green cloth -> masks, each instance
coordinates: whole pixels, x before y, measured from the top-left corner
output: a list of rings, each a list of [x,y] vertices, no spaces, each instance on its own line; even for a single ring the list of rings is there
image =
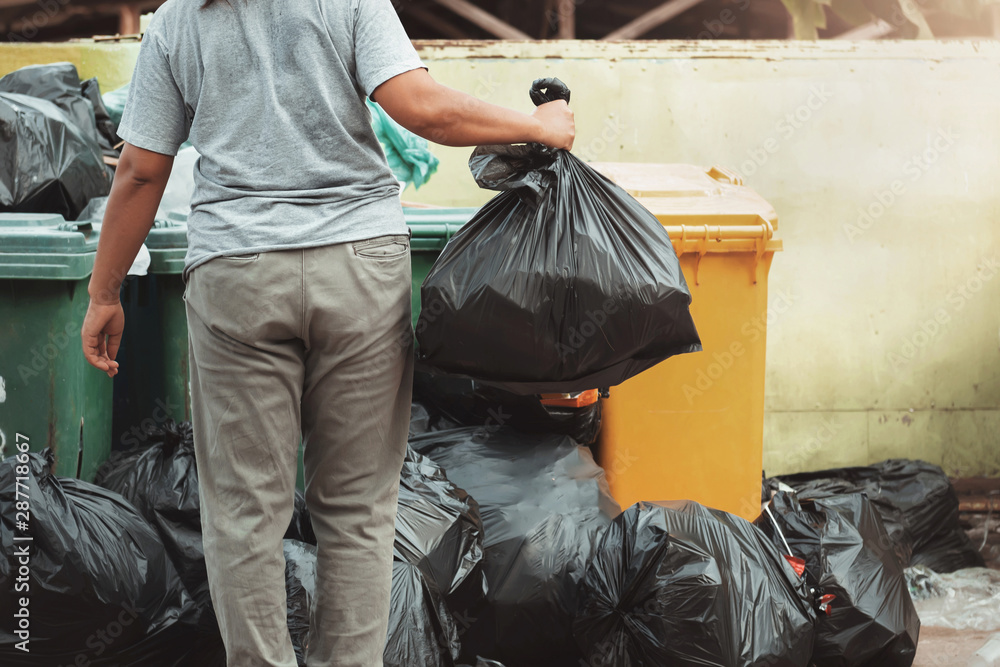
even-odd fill
[[[367,103],[372,114],[372,125],[377,137],[382,145],[389,165],[399,181],[412,182],[417,189],[425,183],[438,168],[439,160],[429,150],[427,141],[405,129],[397,123],[376,103],[369,99]]]

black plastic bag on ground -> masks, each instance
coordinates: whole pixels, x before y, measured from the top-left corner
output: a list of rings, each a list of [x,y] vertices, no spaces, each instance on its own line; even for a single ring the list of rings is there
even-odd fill
[[[103,162],[101,150],[96,140],[81,129],[59,108],[49,101],[21,94],[0,93],[0,164],[6,165],[0,172],[0,212],[33,212],[61,214],[66,220],[74,220],[92,198],[106,195],[110,192],[111,180]]]
[[[401,472],[394,545],[394,559],[416,566],[425,577],[433,581],[437,589],[460,620],[483,604],[486,593],[486,581],[483,569],[483,525],[476,501],[450,481],[441,467],[430,459],[408,448]]]
[[[93,667],[213,665],[205,658],[191,627],[192,605],[153,527],[117,494],[76,479],[58,478],[51,474],[52,450],[10,457],[0,463],[0,541],[4,553],[0,561],[0,606],[4,611],[0,626],[0,663],[7,666],[30,665],[89,665]],[[15,634],[21,597],[29,598],[27,625],[29,653],[15,647],[25,638]]]
[[[959,524],[959,503],[957,495],[948,478],[939,467],[923,461],[902,459],[891,459],[870,466],[835,469],[781,476],[777,479],[793,488],[800,498],[819,498],[849,493],[861,492],[867,495],[881,516],[903,566],[924,565],[944,574],[969,567],[980,567],[984,565],[983,559]]]
[[[436,416],[442,416],[457,426],[481,426],[488,427],[507,426],[523,432],[568,435],[580,444],[589,445],[596,441],[601,425],[601,399],[591,405],[580,407],[560,407],[544,405],[537,395],[519,395],[470,379],[436,375],[419,371],[414,374],[414,396],[423,404],[425,412],[430,408]],[[422,433],[432,429],[429,424],[438,422],[429,416],[428,426]]]
[[[308,645],[309,637],[310,610],[314,593],[316,589],[316,547],[297,540],[284,539],[283,548],[286,565],[285,572],[287,615],[287,622],[297,662],[298,667],[305,667],[305,656]]]
[[[915,657],[920,622],[909,593],[902,566],[893,550],[880,517],[864,494],[841,495],[799,502],[794,495],[779,491],[770,502],[765,512],[754,522],[780,551],[805,560],[805,577],[817,599],[833,594],[825,613],[819,613],[816,643],[811,661],[817,667],[910,667]]]
[[[168,420],[150,433],[150,447],[112,455],[99,469],[95,477],[95,483],[120,494],[136,508],[156,529],[164,545],[166,552],[200,611],[199,624],[207,634],[218,636],[218,630],[210,595],[202,541],[198,480],[191,423]]]
[[[408,563],[394,560],[393,567],[389,625],[383,659],[384,667],[453,667],[458,654],[459,643],[455,625],[442,596],[432,579],[427,578],[420,569]],[[299,667],[305,666],[305,655],[309,640],[309,611],[316,588],[316,547],[292,540],[285,540],[284,547],[286,562],[286,593],[288,608],[288,624]]]
[[[474,378],[520,394],[571,392],[616,385],[673,355],[702,350],[689,310],[690,294],[668,234],[654,216],[626,192],[568,152],[533,144],[514,146],[485,146],[475,149],[469,164],[480,187],[503,191],[483,207],[446,245],[421,287],[422,308],[416,329],[421,361],[443,372]],[[568,100],[568,92],[559,81],[542,82],[552,90],[561,86]]]
[[[449,479],[470,494],[478,503],[484,527],[485,569],[488,587],[486,607],[474,610],[452,609],[459,625],[463,657],[490,656],[516,666],[576,665],[581,656],[572,637],[572,623],[577,604],[578,589],[596,540],[620,509],[609,493],[603,470],[595,464],[589,450],[564,436],[525,435],[506,429],[464,428],[431,433],[411,439],[411,447],[431,458],[445,470]]]
[[[584,577],[575,632],[586,659],[581,664],[597,667],[680,666],[748,667],[760,665],[807,667],[813,649],[815,614],[804,583],[762,533],[744,519],[685,500],[666,503],[639,503],[621,514],[605,532]]]

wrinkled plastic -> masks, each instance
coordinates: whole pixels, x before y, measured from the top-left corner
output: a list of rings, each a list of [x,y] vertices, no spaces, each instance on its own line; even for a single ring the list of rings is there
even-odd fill
[[[702,350],[689,310],[691,297],[668,234],[656,218],[630,195],[568,152],[533,144],[513,146],[483,146],[475,149],[469,165],[480,187],[501,191],[449,241],[421,286],[422,309],[415,329],[422,362],[443,372],[477,379],[519,394],[562,393],[614,386],[673,355]]]
[[[418,190],[437,170],[440,161],[430,151],[428,141],[408,131],[397,123],[375,102],[368,100],[367,104],[371,113],[373,129],[383,148],[389,166],[398,180],[404,183],[413,183]]]
[[[283,543],[283,551],[285,559],[285,573],[287,616],[287,622],[295,653],[298,667],[306,667],[305,657],[308,646],[309,636],[310,611],[316,587],[316,547],[296,540],[285,539]]]
[[[487,427],[503,425],[528,433],[567,434],[580,444],[589,445],[597,439],[601,425],[601,401],[579,408],[549,406],[542,404],[538,396],[522,396],[469,379],[435,375],[417,371],[414,378],[414,396],[427,407],[432,408],[436,416],[443,416],[454,425]],[[428,428],[432,421],[429,415]]]
[[[441,467],[430,459],[408,447],[401,471],[394,545],[394,558],[418,568],[425,577],[433,581],[439,592],[446,597],[449,607],[459,616],[480,606],[485,599],[486,581],[483,569],[483,526],[478,505],[470,495],[450,481]]]
[[[113,121],[104,103],[103,98],[100,92],[99,83],[95,77],[81,83],[81,91],[83,95],[90,103],[93,109],[96,126],[99,136],[99,142],[105,155],[112,156],[118,156],[120,151],[114,148],[123,140],[117,135],[117,122]]]
[[[891,459],[870,466],[835,469],[781,476],[779,480],[794,488],[800,498],[817,498],[856,492],[866,493],[880,514],[889,534],[896,552],[904,566],[925,565],[938,572],[951,572],[963,568],[984,566],[983,559],[959,524],[959,503],[957,495],[948,478],[939,467],[923,461],[903,459]]]
[[[609,493],[603,470],[594,463],[590,451],[564,436],[522,434],[505,428],[462,428],[424,434],[411,439],[411,447],[440,464],[451,481],[469,493],[478,503],[484,527],[485,569],[488,588],[485,607],[480,610],[451,609],[461,626],[462,657],[482,655],[520,666],[576,665],[581,656],[572,637],[572,623],[576,610],[579,585],[598,537],[620,509]]]
[[[922,625],[963,630],[1000,631],[1000,571],[986,568],[971,568],[940,574],[923,565],[918,565],[906,570],[907,583]]]
[[[294,496],[293,516],[283,539],[300,541],[310,545],[316,545],[317,541],[304,494],[300,491],[296,490]]]
[[[46,100],[19,94],[0,92],[0,162],[4,167],[0,172],[0,212],[31,212],[60,214],[67,220],[75,220],[91,198],[109,194],[111,180],[103,162],[101,150],[96,140],[81,129],[56,105]]]
[[[7,666],[32,665],[88,664],[95,667],[157,665],[162,667],[219,664],[203,658],[190,627],[191,603],[153,528],[119,495],[80,480],[56,477],[49,472],[54,457],[51,449],[29,454],[20,461],[11,456],[0,463],[0,541],[4,553],[0,561],[0,609],[4,610],[0,625],[0,664]],[[21,596],[29,596],[30,654],[14,648],[21,639],[13,634],[14,614]],[[14,591],[22,548],[29,548],[27,590]],[[15,508],[18,501],[28,502],[27,518]],[[28,529],[18,528],[16,521],[27,521]],[[27,535],[31,541],[17,541]]]
[[[452,667],[459,656],[460,648],[458,631],[451,613],[433,579],[425,576],[417,566],[396,560],[393,564],[389,628],[383,659],[383,667],[410,667],[417,665],[432,667]]]
[[[50,101],[62,110],[70,120],[89,138],[96,142],[100,141],[93,104],[83,91],[84,86],[79,77],[75,66],[67,62],[27,66],[9,73],[0,78],[0,92],[21,94]]]
[[[604,534],[586,571],[575,629],[587,665],[634,667],[650,665],[736,667],[763,665],[807,667],[813,648],[815,613],[803,582],[761,532],[743,519],[687,500],[662,503],[638,503],[619,516]]]
[[[794,495],[780,492],[769,503],[768,510],[754,522],[780,551],[805,560],[805,576],[817,599],[825,595],[834,595],[827,612],[819,614],[813,662],[816,667],[910,667],[915,657],[920,622],[908,591],[902,565],[897,558],[879,515],[867,497],[861,494],[841,495],[799,502]]]
[[[384,667],[454,667],[459,648],[458,635],[455,624],[440,592],[432,579],[425,577],[419,568],[408,563],[394,561],[393,566],[389,624],[383,656]],[[286,592],[289,630],[299,667],[303,667],[310,634],[309,611],[316,589],[316,547],[292,540],[284,540],[284,551],[286,562]]]
[[[95,477],[95,483],[120,494],[128,501],[156,528],[167,554],[199,609],[199,624],[206,633],[216,635],[218,631],[210,595],[202,541],[198,480],[191,423],[169,420],[151,432],[148,448],[113,454],[99,469]]]

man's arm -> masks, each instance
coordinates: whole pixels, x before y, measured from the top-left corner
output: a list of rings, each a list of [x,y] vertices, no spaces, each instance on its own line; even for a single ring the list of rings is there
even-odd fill
[[[174,157],[149,151],[126,143],[119,162],[104,217],[94,269],[89,286],[90,302],[81,333],[84,356],[90,364],[113,377],[117,372],[118,364],[114,361],[119,347],[124,323],[124,315],[119,299],[120,286],[150,229],[172,168]]]
[[[437,143],[450,146],[466,146],[536,142],[557,148],[572,149],[575,133],[573,113],[565,102],[560,100],[541,105],[530,115],[487,103],[437,83],[425,69],[415,69],[392,78],[378,86],[371,96],[391,117],[408,130]]]

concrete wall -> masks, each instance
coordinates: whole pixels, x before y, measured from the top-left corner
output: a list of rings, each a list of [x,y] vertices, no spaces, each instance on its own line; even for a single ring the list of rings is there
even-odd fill
[[[82,80],[98,76],[102,92],[106,92],[117,89],[130,81],[139,49],[139,42],[94,42],[89,39],[74,42],[54,43],[43,43],[21,42],[0,44],[0,75],[32,64],[45,64],[64,61],[75,63]]]
[[[772,264],[767,358],[764,466],[769,473],[868,463],[891,457],[919,457],[942,465],[953,475],[1000,474],[1000,90],[1000,43],[920,42],[721,42],[565,43],[418,43],[421,55],[439,81],[501,104],[530,111],[527,89],[534,77],[556,75],[572,87],[578,125],[577,154],[588,160],[716,164],[735,169],[777,209],[785,249]],[[106,91],[126,81],[137,51],[134,45],[112,46],[114,57],[86,45],[4,45],[0,47],[0,72],[31,62],[74,60],[84,76],[100,75]],[[439,173],[420,192],[406,191],[404,199],[447,205],[478,205],[491,197],[474,184],[465,165],[469,150],[434,147],[442,162]]]
[[[889,457],[918,457],[943,465],[952,475],[1000,474],[1000,74],[1000,43],[880,42],[686,42],[609,44],[552,42],[539,44],[424,44],[419,51],[438,80],[494,102],[530,110],[526,91],[534,77],[557,75],[571,87],[578,125],[577,153],[591,160],[719,164],[736,170],[776,208],[785,249],[773,261],[767,356],[764,464],[768,474],[873,462]],[[491,195],[476,188],[465,166],[469,150],[437,147],[442,169],[425,188],[404,198],[451,205],[480,204]]]

